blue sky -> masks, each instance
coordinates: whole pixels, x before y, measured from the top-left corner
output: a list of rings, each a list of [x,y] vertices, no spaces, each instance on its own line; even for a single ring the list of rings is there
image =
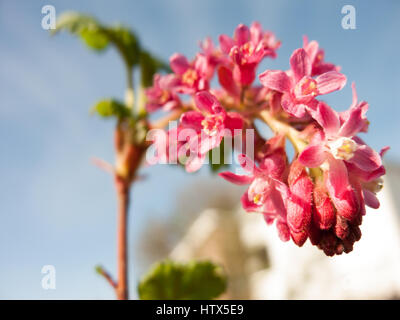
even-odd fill
[[[341,65],[350,83],[355,80],[360,98],[369,102],[370,133],[364,137],[373,147],[392,146],[387,158],[393,161],[400,160],[400,112],[396,97],[400,89],[398,54],[400,50],[398,35],[400,28],[400,2],[396,1],[266,1],[245,0],[241,1],[190,1],[180,0],[158,1],[18,1],[2,0],[0,4],[0,137],[0,202],[0,298],[55,298],[113,298],[113,293],[106,283],[93,272],[93,266],[102,262],[112,273],[115,269],[115,196],[110,177],[90,164],[89,159],[94,155],[113,162],[112,137],[113,123],[90,116],[88,110],[101,97],[123,97],[125,83],[123,66],[116,52],[111,50],[101,55],[90,52],[76,39],[66,33],[52,38],[41,27],[41,7],[47,4],[54,5],[58,14],[66,10],[76,10],[95,15],[104,22],[121,22],[132,27],[139,35],[144,46],[165,59],[176,51],[193,57],[197,49],[197,41],[211,35],[215,40],[220,33],[231,34],[237,24],[259,20],[264,27],[274,31],[283,43],[276,60],[263,63],[260,72],[266,68],[287,69],[290,52],[301,46],[303,34],[319,41],[326,52],[326,60]],[[186,185],[208,177],[208,168],[195,175],[186,175],[181,169],[165,166],[142,169],[149,177],[134,187],[130,226],[130,242],[132,248],[138,240],[137,235],[150,219],[167,219],[175,204],[175,193]],[[47,264],[55,265],[57,272],[57,289],[45,291],[41,287],[41,267]],[[341,26],[341,7],[350,3],[356,7],[357,30],[344,30]],[[349,85],[340,92],[329,95],[326,100],[341,111],[351,103],[351,90]],[[130,286],[134,292],[139,272],[134,267]],[[138,263],[133,255],[133,266]],[[212,187],[214,178],[209,178]]]

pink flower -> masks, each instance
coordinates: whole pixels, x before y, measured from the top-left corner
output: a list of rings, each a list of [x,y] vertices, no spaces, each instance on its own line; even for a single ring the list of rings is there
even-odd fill
[[[299,156],[300,162],[304,165],[312,168],[321,166],[326,176],[326,185],[330,196],[336,208],[344,218],[351,220],[354,218],[358,210],[354,192],[350,185],[347,172],[346,164],[354,165],[358,169],[364,171],[372,171],[376,170],[382,166],[381,157],[373,149],[366,145],[361,143],[355,135],[363,128],[364,122],[362,118],[362,108],[354,108],[349,115],[347,120],[341,123],[339,115],[326,104],[321,102],[317,108],[313,115],[323,130],[323,134],[314,140],[308,147],[303,150]]]
[[[211,38],[208,37],[201,42],[200,43],[200,47],[202,50],[201,54],[205,56],[207,60],[208,65],[207,72],[208,70],[207,78],[212,78],[215,68],[220,64],[226,62],[226,58],[222,53],[220,49],[216,47],[215,46]]]
[[[223,178],[232,183],[240,185],[250,184],[249,188],[243,195],[241,199],[243,208],[247,211],[252,212],[259,212],[263,214],[267,223],[270,224],[276,221],[277,230],[282,241],[288,241],[290,238],[290,231],[286,221],[286,202],[289,192],[287,185],[281,181],[283,173],[281,163],[283,159],[281,155],[275,153],[269,156],[267,160],[258,169],[253,161],[243,154],[239,156],[239,161],[244,170],[250,175],[239,175],[229,172],[223,172],[219,174]]]
[[[352,116],[357,115],[363,123],[360,127],[359,131],[362,132],[367,132],[368,130],[369,122],[366,116],[369,106],[367,102],[364,101],[358,102],[358,99],[356,90],[355,83],[352,83],[353,100],[351,105],[349,109],[343,112],[339,113],[340,117],[341,123],[343,123],[348,120],[350,116]],[[354,112],[357,108],[359,111]],[[360,115],[357,114],[360,113]]]
[[[319,45],[317,41],[313,41],[309,42],[307,36],[303,36],[303,48],[306,52],[310,59],[312,67],[311,68],[311,76],[316,76],[331,71],[335,71],[339,72],[341,68],[331,63],[324,62],[324,50],[319,48]]]
[[[175,88],[178,84],[179,80],[174,74],[170,74],[166,75],[155,74],[153,80],[153,87],[146,89],[145,93],[148,100],[146,106],[147,112],[153,112],[161,108],[167,111],[171,110],[180,106],[181,102],[178,96],[175,92]]]
[[[273,34],[267,31],[263,32],[260,23],[253,23],[253,25],[249,28],[241,23],[235,30],[233,39],[226,35],[221,35],[219,38],[221,50],[224,54],[229,55],[233,68],[228,67],[231,71],[232,78],[237,86],[246,86],[251,84],[255,78],[255,70],[262,59],[267,56],[275,57],[276,55],[275,51],[279,48],[280,42],[276,40]],[[227,79],[222,80],[222,82],[220,77],[220,82],[225,83]],[[223,75],[229,76],[226,72]]]
[[[346,83],[346,77],[342,74],[335,71],[330,71],[323,74],[314,79],[311,75],[312,65],[310,58],[304,49],[301,48],[294,51],[290,59],[290,64],[291,68],[287,73],[279,70],[267,70],[259,76],[261,83],[266,87],[279,92],[283,93],[281,103],[284,110],[294,116],[300,118],[306,116],[306,111],[315,109],[317,103],[316,96],[323,95],[338,90],[342,89]]]
[[[199,163],[199,167],[193,168],[189,171],[194,171],[199,168],[207,152],[212,149],[219,146],[222,140],[226,134],[233,136],[240,133],[243,126],[243,120],[240,114],[235,112],[226,112],[219,102],[218,99],[207,91],[200,91],[195,96],[195,103],[198,110],[194,111],[189,111],[183,114],[180,119],[180,127],[194,130],[197,133],[190,138],[190,150],[196,154]]]
[[[212,67],[209,63],[207,57],[202,54],[197,54],[193,62],[189,63],[186,57],[177,53],[172,55],[170,59],[170,65],[172,70],[178,77],[180,81],[179,85],[177,85],[177,89],[179,93],[193,94],[199,91],[208,90],[209,86],[209,82],[210,74],[212,77]]]

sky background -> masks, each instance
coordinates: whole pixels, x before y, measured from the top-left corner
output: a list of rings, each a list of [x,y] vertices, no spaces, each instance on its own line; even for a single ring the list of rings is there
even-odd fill
[[[77,39],[65,33],[52,37],[41,28],[42,6],[49,4],[56,6],[57,15],[67,10],[75,10],[94,15],[106,23],[121,22],[133,28],[139,36],[143,45],[164,59],[177,51],[191,57],[196,53],[198,41],[210,35],[215,41],[220,33],[232,34],[237,24],[258,21],[266,28],[272,30],[282,42],[277,59],[264,62],[258,73],[267,69],[287,69],[291,52],[302,45],[302,35],[318,40],[326,52],[326,60],[340,65],[349,83],[356,81],[359,98],[369,102],[370,133],[363,137],[376,149],[389,144],[392,148],[386,158],[391,161],[400,161],[400,111],[396,97],[400,90],[399,38],[400,24],[400,1],[266,1],[177,0],[159,1],[20,1],[0,0],[0,259],[0,298],[18,299],[109,299],[115,297],[112,288],[92,270],[99,262],[114,274],[115,266],[115,196],[111,177],[90,164],[93,155],[113,162],[112,135],[113,123],[90,115],[88,109],[102,97],[123,97],[125,82],[123,66],[116,52],[110,50],[101,55],[91,52]],[[176,205],[176,193],[189,185],[208,178],[212,187],[216,178],[209,178],[209,169],[204,167],[199,173],[190,175],[175,167],[162,165],[141,170],[149,177],[133,187],[133,201],[130,213],[130,246],[134,249],[141,231],[152,218],[164,222]],[[41,286],[41,267],[48,264],[56,266],[57,290],[43,290]],[[348,84],[342,91],[327,96],[326,101],[341,111],[351,104],[351,90]],[[341,7],[350,3],[356,7],[356,30],[344,30],[341,26]],[[132,276],[129,280],[134,293],[140,272],[138,257],[131,255]]]

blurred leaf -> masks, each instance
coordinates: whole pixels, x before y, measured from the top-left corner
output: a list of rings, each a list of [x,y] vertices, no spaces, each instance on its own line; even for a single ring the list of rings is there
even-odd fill
[[[140,57],[141,75],[141,82],[143,87],[148,87],[152,85],[154,75],[157,71],[162,70],[169,72],[171,72],[171,71],[168,65],[157,58],[153,56],[148,52],[144,50],[141,53]]]
[[[138,287],[138,291],[140,299],[145,300],[160,300],[164,299],[169,300],[209,300],[217,297],[226,290],[226,278],[221,268],[212,263],[207,261],[201,262],[193,262],[186,264],[182,264],[167,260],[166,261],[156,264],[147,275],[143,278]]]
[[[128,117],[131,115],[131,110],[128,108],[122,103],[116,100],[112,99],[106,99],[98,102],[92,109],[92,111],[97,113],[102,117],[109,117],[114,116],[119,118],[123,118]]]
[[[225,139],[221,140],[221,144],[217,147],[213,149],[208,152],[209,162],[211,170],[214,173],[218,172],[221,168],[228,167],[229,165],[230,164],[225,164],[225,162],[224,143]],[[218,157],[214,160],[217,163],[213,163],[213,152],[216,155],[220,154],[219,155],[219,160]]]
[[[140,53],[140,46],[136,36],[132,31],[125,27],[119,25],[111,27],[109,26],[104,26],[91,16],[89,16],[75,12],[66,12],[59,16],[57,20],[57,28],[51,33],[54,34],[62,30],[66,30],[73,34],[80,36],[88,47],[96,51],[101,51],[107,48],[109,44],[114,45],[117,49],[128,67],[131,68],[139,63]]]
[[[95,50],[100,51],[104,49],[108,46],[109,42],[108,38],[106,37],[102,31],[97,28],[92,28],[94,29],[85,29],[80,32],[81,37],[88,46],[89,47]]]

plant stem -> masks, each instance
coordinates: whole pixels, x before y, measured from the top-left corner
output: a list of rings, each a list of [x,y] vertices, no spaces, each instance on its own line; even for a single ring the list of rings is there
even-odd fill
[[[278,134],[282,134],[286,136],[292,144],[298,154],[308,145],[299,137],[299,131],[298,131],[292,127],[285,123],[280,121],[271,115],[267,110],[264,110],[259,113],[261,119],[271,128],[271,130]]]
[[[129,186],[123,178],[117,176],[115,181],[117,194],[118,204],[117,233],[117,282],[116,291],[117,299],[122,300],[128,300],[128,267],[127,244],[128,233],[127,230],[128,213],[129,203]]]
[[[127,84],[127,88],[125,94],[125,102],[128,107],[132,109],[133,109],[134,105],[134,93],[133,74],[133,70],[127,66],[126,65]]]

